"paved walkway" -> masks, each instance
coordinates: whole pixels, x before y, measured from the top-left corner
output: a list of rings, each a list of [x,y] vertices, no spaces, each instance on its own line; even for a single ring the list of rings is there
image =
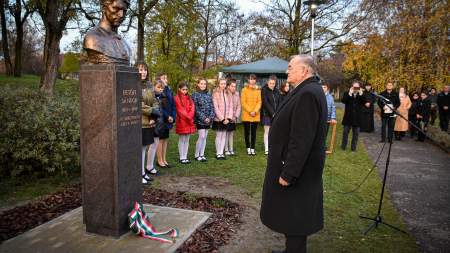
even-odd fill
[[[387,188],[396,207],[405,221],[409,230],[416,239],[417,244],[425,252],[449,252],[450,248],[450,155],[430,143],[425,143],[417,142],[413,139],[406,137],[401,141],[397,141],[393,143],[387,184]],[[365,145],[371,158],[375,161],[383,144],[379,143],[380,137],[380,125],[378,120],[375,133],[362,133],[360,138]],[[385,163],[387,155],[388,145],[386,145],[384,153],[378,164],[379,172],[382,179],[384,175]]]

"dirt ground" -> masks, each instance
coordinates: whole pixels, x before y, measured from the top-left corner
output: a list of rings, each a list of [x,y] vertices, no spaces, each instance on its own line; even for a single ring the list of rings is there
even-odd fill
[[[221,197],[237,203],[244,207],[244,213],[242,219],[243,224],[236,233],[233,239],[226,245],[220,248],[219,252],[234,253],[249,253],[260,252],[262,253],[269,252],[273,249],[282,249],[284,246],[284,236],[275,232],[271,231],[262,224],[259,218],[259,212],[260,202],[250,197],[242,190],[232,185],[223,178],[207,177],[184,177],[162,176],[158,178],[159,183],[159,188],[169,191],[185,191],[196,194],[200,194],[206,196],[212,196]]]

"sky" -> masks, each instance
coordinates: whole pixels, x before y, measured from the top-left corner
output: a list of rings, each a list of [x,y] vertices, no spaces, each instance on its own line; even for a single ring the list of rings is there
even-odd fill
[[[253,12],[260,11],[264,9],[264,5],[261,1],[257,0],[235,0],[236,4],[240,9],[242,13],[247,14]],[[66,52],[68,47],[79,35],[79,31],[75,30],[68,30],[61,40],[60,48],[62,52]],[[135,38],[137,33],[135,29],[131,29],[126,35],[126,39],[130,45],[134,53],[136,46],[136,42]],[[261,0],[264,2],[268,2],[270,0]]]

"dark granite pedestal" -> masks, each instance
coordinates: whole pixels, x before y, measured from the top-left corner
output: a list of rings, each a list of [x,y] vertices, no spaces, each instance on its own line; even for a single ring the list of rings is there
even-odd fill
[[[132,67],[110,64],[106,65],[82,65],[80,73],[80,92],[81,118],[80,122],[81,134],[82,195],[83,199],[83,221],[86,225],[86,231],[102,235],[118,237],[129,231],[127,220],[127,214],[132,208],[134,201],[140,201],[142,194],[141,171],[142,134],[141,125],[141,92],[139,76],[137,69]]]

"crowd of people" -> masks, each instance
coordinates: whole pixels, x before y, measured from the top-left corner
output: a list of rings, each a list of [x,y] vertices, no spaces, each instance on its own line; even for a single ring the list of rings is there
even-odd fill
[[[156,82],[150,83],[148,75],[148,68],[144,62],[137,65],[142,81],[142,141],[143,145],[142,152],[142,183],[149,183],[158,172],[154,165],[160,168],[169,168],[173,166],[167,162],[167,148],[171,129],[175,127],[175,132],[178,136],[179,164],[190,164],[189,153],[189,142],[191,135],[197,132],[198,136],[195,147],[194,160],[198,162],[207,162],[205,152],[209,129],[215,130],[215,151],[217,160],[225,160],[227,156],[232,156],[236,154],[234,148],[234,134],[237,122],[241,119],[244,129],[244,133],[247,155],[252,156],[256,155],[255,147],[258,124],[264,125],[264,138],[265,156],[269,153],[268,138],[272,119],[278,107],[289,91],[289,86],[286,82],[277,89],[277,77],[273,75],[269,77],[267,84],[261,88],[257,84],[257,77],[253,74],[249,75],[248,82],[239,94],[237,87],[237,80],[229,78],[220,78],[215,87],[210,87],[205,77],[198,79],[192,93],[188,83],[184,82],[179,83],[175,95],[168,83],[167,75],[163,73],[156,75]]]
[[[380,108],[381,124],[381,138],[380,142],[392,141],[394,139],[399,141],[409,133],[411,138],[417,137],[417,141],[424,141],[426,136],[427,129],[429,124],[434,125],[437,115],[439,115],[439,124],[442,131],[448,132],[448,127],[450,115],[450,89],[447,84],[438,95],[435,88],[418,92],[414,92],[410,95],[408,95],[405,87],[401,87],[395,92],[393,83],[389,82],[385,85],[385,90],[379,94],[374,93],[370,84],[366,84],[363,90],[359,81],[354,81],[348,91],[343,94],[342,103],[346,105],[342,123],[344,128],[341,145],[342,150],[346,150],[350,129],[352,133],[351,151],[356,151],[356,145],[358,140],[359,132],[374,132],[374,123],[375,103]],[[331,102],[327,100],[329,106]]]
[[[215,130],[215,151],[217,160],[225,160],[227,156],[235,156],[234,135],[238,121],[241,120],[244,128],[244,136],[247,154],[252,157],[256,155],[255,147],[257,127],[261,124],[264,128],[264,154],[269,155],[269,132],[275,113],[288,93],[290,86],[286,81],[277,88],[277,77],[272,75],[261,89],[257,84],[257,77],[253,74],[249,75],[248,82],[239,93],[236,80],[229,78],[220,78],[215,87],[209,87],[208,81],[204,78],[197,79],[193,94],[189,94],[190,88],[188,83],[181,82],[175,95],[168,83],[167,75],[163,73],[157,75],[155,82],[151,83],[148,77],[148,69],[146,63],[139,63],[138,67],[142,82],[142,134],[143,138],[142,159],[143,184],[152,181],[152,176],[159,173],[155,166],[168,169],[172,166],[167,161],[167,148],[171,130],[175,125],[175,132],[178,136],[179,164],[190,164],[189,153],[189,142],[191,135],[197,132],[198,136],[195,147],[194,160],[200,162],[207,162],[205,152],[209,129]],[[375,103],[380,108],[381,124],[381,142],[403,139],[408,132],[413,139],[416,135],[418,141],[424,141],[428,125],[434,125],[438,114],[440,128],[447,133],[450,115],[450,90],[448,85],[438,94],[434,87],[429,91],[414,92],[409,96],[404,87],[400,87],[397,92],[391,82],[387,83],[384,91],[378,95],[374,93],[370,84],[366,84],[363,89],[360,81],[354,81],[348,91],[344,93],[341,101],[346,106],[342,122],[344,127],[342,137],[341,148],[346,151],[350,130],[352,134],[350,150],[355,152],[360,132],[374,132]],[[329,92],[330,88],[327,83],[321,82],[327,103],[327,133],[330,124],[336,123],[336,109],[333,97]]]

